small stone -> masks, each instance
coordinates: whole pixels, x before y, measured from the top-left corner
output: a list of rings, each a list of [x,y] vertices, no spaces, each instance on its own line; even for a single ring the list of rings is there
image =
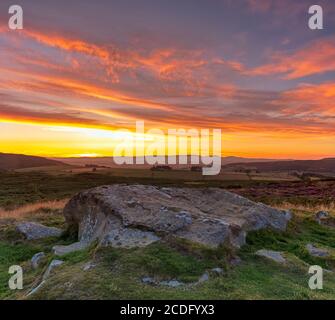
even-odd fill
[[[46,280],[49,276],[53,270],[64,263],[64,261],[60,260],[53,260],[48,267],[46,271],[43,276],[43,280]]]
[[[73,283],[71,282],[65,282],[63,285],[65,288],[70,289],[73,287]]]
[[[209,274],[206,272],[199,278],[198,283],[202,283],[208,281],[209,279]]]
[[[32,258],[31,261],[31,265],[33,269],[37,269],[38,268],[41,261],[45,256],[45,253],[43,252],[38,252],[40,253],[36,253]]]
[[[183,285],[183,283],[176,280],[171,280],[167,281],[164,281],[160,282],[160,285],[166,286],[174,288],[178,287]]]
[[[95,265],[93,262],[90,262],[86,263],[83,267],[83,271],[87,271],[96,267],[96,263]]]
[[[62,256],[69,253],[85,249],[88,245],[87,243],[81,242],[76,242],[66,246],[60,245],[55,246],[51,249],[53,249],[53,253],[58,256]]]
[[[60,260],[53,260],[48,267],[42,278],[42,280],[40,284],[36,287],[31,290],[28,294],[27,296],[29,296],[35,293],[43,286],[47,279],[50,275],[53,269],[63,264],[64,261]]]
[[[38,223],[32,222],[22,222],[17,225],[17,230],[25,236],[27,240],[33,240],[51,237],[58,237],[62,234],[62,230],[57,228],[52,227],[48,227]]]
[[[241,264],[242,262],[241,258],[237,256],[233,257],[230,261],[230,265],[234,267],[235,267]]]
[[[211,272],[217,274],[221,274],[225,271],[221,268],[218,267],[216,268],[211,269]]]
[[[308,249],[309,254],[315,257],[328,257],[330,255],[329,251],[325,249],[321,249],[317,248],[311,244],[307,244],[306,247],[307,251]]]
[[[325,218],[329,216],[329,213],[326,211],[320,211],[316,213],[316,218],[320,218],[318,219],[322,218]]]
[[[144,277],[141,279],[142,283],[147,284],[153,285],[157,282],[151,277],[145,276],[147,277]]]
[[[278,263],[283,264],[287,261],[286,260],[282,255],[280,252],[269,250],[263,249],[256,251],[256,255],[267,258],[268,259]]]
[[[39,285],[31,290],[27,295],[28,296],[29,296],[35,293],[44,285],[45,281],[44,279]]]
[[[315,216],[315,220],[320,224],[322,224],[322,220],[327,219],[329,217],[329,213],[325,211],[320,211],[316,213]]]

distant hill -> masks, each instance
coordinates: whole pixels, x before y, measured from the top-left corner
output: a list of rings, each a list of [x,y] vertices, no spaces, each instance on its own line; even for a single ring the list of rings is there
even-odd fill
[[[303,160],[281,161],[262,162],[244,163],[236,163],[225,165],[224,168],[228,169],[232,169],[240,167],[248,168],[257,170],[261,172],[276,172],[289,171],[306,172],[329,173],[335,173],[335,158],[327,158],[319,160]]]
[[[20,169],[28,168],[37,167],[49,166],[64,165],[62,162],[48,159],[42,157],[22,155],[23,154],[14,154],[0,153],[0,170],[2,171]]]
[[[241,164],[242,163],[257,163],[270,162],[279,161],[275,159],[257,158],[247,158],[231,156],[227,156],[229,157],[222,157],[221,162],[223,166],[225,165],[237,163]],[[285,160],[280,160],[280,162],[293,161],[290,159],[283,159]]]
[[[83,166],[90,165],[105,166],[113,168],[121,167],[115,163],[113,157],[73,157],[71,158],[55,158],[55,159],[67,164],[72,165],[76,165]],[[247,158],[230,156],[228,157],[221,157],[221,165],[225,165],[233,163],[245,163],[258,162],[277,161],[272,159],[254,158]],[[129,167],[136,168],[140,169],[151,168],[151,165],[145,164],[141,165],[123,165],[123,167]],[[171,167],[175,168],[181,168],[193,166],[190,163],[190,156],[188,156],[188,165],[171,165]]]

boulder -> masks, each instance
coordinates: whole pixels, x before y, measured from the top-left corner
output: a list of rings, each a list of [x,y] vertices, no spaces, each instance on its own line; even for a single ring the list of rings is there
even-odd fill
[[[324,249],[322,249],[318,248],[311,244],[307,244],[306,247],[306,248],[311,256],[318,257],[328,257],[330,254],[328,250]]]
[[[17,230],[24,235],[27,240],[33,240],[51,237],[57,237],[61,235],[62,234],[62,230],[57,228],[44,226],[44,225],[34,222],[22,222],[17,225]]]
[[[256,251],[256,255],[260,256],[275,262],[281,264],[282,264],[286,263],[286,259],[284,258],[280,252],[269,250],[263,249]]]
[[[103,245],[126,247],[144,246],[167,236],[171,236],[188,240],[211,247],[217,247],[221,245],[233,246],[238,248],[245,244],[247,232],[267,228],[282,231],[286,229],[287,224],[291,217],[290,212],[275,209],[263,204],[254,202],[236,194],[217,188],[168,188],[145,185],[121,185],[103,186],[82,192],[73,197],[64,208],[64,215],[67,222],[70,226],[78,228],[78,241],[87,244],[97,240]]]
[[[36,253],[32,258],[31,261],[31,265],[33,269],[37,269],[39,267],[40,263],[43,259],[45,257],[45,253],[43,252],[38,252],[40,253]]]

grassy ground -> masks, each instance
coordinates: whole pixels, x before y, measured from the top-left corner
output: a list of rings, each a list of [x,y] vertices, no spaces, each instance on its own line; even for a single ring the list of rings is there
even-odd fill
[[[298,189],[303,193],[296,197],[299,203],[304,203],[309,200],[313,204],[316,199],[321,203],[325,201],[325,197],[324,193],[327,192],[326,196],[329,201],[333,201],[335,196],[334,192],[329,194],[329,190],[335,190],[335,181],[325,182],[314,182],[313,185],[320,185],[321,187],[311,191],[309,189],[309,182],[289,181],[285,182],[278,180],[274,182],[277,178],[273,176],[271,181],[257,180],[257,177],[252,177],[253,181],[237,175],[228,175],[224,173],[219,177],[209,177],[203,176],[198,172],[175,171],[169,172],[152,172],[149,170],[122,169],[118,170],[114,169],[105,171],[79,173],[64,171],[56,171],[47,172],[30,170],[26,172],[16,172],[0,173],[0,208],[11,209],[27,204],[43,201],[60,200],[67,198],[82,190],[105,184],[120,183],[135,183],[159,185],[185,186],[196,187],[222,187],[242,194],[259,201],[280,203],[284,201],[288,198],[293,198]],[[280,194],[275,193],[280,190]],[[318,199],[315,195],[319,195]]]
[[[44,172],[26,172],[22,173],[0,173],[0,208],[13,209],[13,211],[0,211],[0,299],[27,299],[26,294],[40,282],[43,274],[53,257],[51,250],[55,244],[69,244],[75,240],[65,236],[37,241],[25,241],[14,229],[18,220],[36,221],[49,226],[54,226],[66,229],[61,211],[65,199],[84,189],[100,185],[114,183],[147,183],[161,185],[204,187],[221,187],[237,192],[252,199],[285,208],[295,208],[294,216],[286,233],[277,233],[270,231],[256,232],[249,234],[246,245],[237,253],[226,249],[213,250],[170,240],[163,243],[157,243],[144,248],[127,250],[123,249],[93,247],[61,258],[66,262],[47,280],[45,285],[30,299],[285,299],[335,299],[335,273],[324,273],[324,290],[313,291],[308,288],[308,269],[310,265],[316,264],[330,270],[335,270],[335,228],[318,225],[312,217],[317,209],[328,209],[335,215],[332,193],[334,189],[334,182],[282,182],[211,180],[181,180],[177,181],[156,176],[155,179],[144,177],[123,177],[104,172],[51,174]],[[14,264],[20,264],[24,270],[24,290],[15,292],[8,290],[8,267]],[[255,251],[263,248],[282,251],[288,261],[287,265],[278,265],[255,255]],[[178,279],[186,284],[182,287],[173,289],[160,286],[144,285],[140,279],[144,276],[151,276],[158,280]],[[328,258],[312,258],[305,249],[306,243],[312,243],[316,246],[329,249],[333,254]],[[221,267],[226,271],[220,276],[211,275],[210,280],[202,284],[194,284],[202,274],[215,267]],[[45,251],[47,255],[38,271],[32,269],[29,262],[34,253]],[[241,258],[242,264],[232,268],[228,262],[235,254]],[[97,265],[93,268],[84,272],[83,266],[90,261]]]
[[[227,263],[236,253],[226,249],[213,250],[178,241],[169,241],[153,244],[145,248],[133,249],[98,248],[94,246],[88,249],[67,255],[61,258],[66,262],[53,273],[46,283],[31,299],[335,299],[335,275],[330,273],[324,273],[324,290],[313,291],[308,288],[308,265],[316,264],[334,270],[335,266],[335,229],[319,225],[312,220],[309,212],[296,211],[293,219],[286,233],[267,231],[250,233],[247,243],[238,253],[243,262],[234,268]],[[14,219],[1,219],[0,227],[0,299],[26,299],[27,292],[38,284],[48,264],[54,258],[50,252],[53,245],[69,243],[74,240],[65,237],[29,242],[23,239],[16,233]],[[43,209],[26,216],[26,220],[34,220],[50,226],[65,227],[61,211]],[[7,284],[9,278],[8,267],[13,264],[18,264],[24,267],[24,290],[16,292],[10,291]],[[255,251],[264,248],[282,251],[288,260],[287,266],[278,265],[255,255]],[[160,280],[178,279],[186,284],[179,288],[170,288],[142,284],[140,279],[144,276],[150,276]],[[328,258],[312,258],[305,249],[307,242],[332,250],[333,254]],[[202,284],[194,284],[202,274],[216,266],[225,269],[224,274],[220,276],[211,275],[210,280]],[[31,269],[29,261],[33,254],[42,251],[47,252],[47,257],[39,269],[35,271]],[[84,271],[83,267],[89,261],[97,265],[88,271]]]
[[[160,185],[187,186],[201,187],[214,186],[238,187],[258,184],[256,182],[245,180],[204,180],[200,173],[195,173],[199,180],[185,176],[183,180],[181,175],[178,180],[174,179],[170,172],[155,172],[153,177],[145,175],[151,172],[147,169],[144,175],[143,170],[132,170],[137,176],[129,173],[127,168],[125,176],[117,175],[110,171],[105,172],[65,173],[52,174],[45,172],[37,172],[33,171],[27,172],[20,172],[0,173],[0,208],[12,209],[16,207],[29,203],[52,200],[59,200],[69,197],[82,190],[105,184],[120,183],[136,183]]]

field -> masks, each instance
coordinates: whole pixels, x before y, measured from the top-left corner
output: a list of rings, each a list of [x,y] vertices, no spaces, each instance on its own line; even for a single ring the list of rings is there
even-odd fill
[[[0,173],[0,208],[11,209],[29,203],[50,200],[60,200],[71,196],[81,190],[105,184],[116,183],[136,183],[179,186],[222,187],[236,189],[245,186],[262,184],[266,185],[274,181],[287,182],[299,180],[286,174],[259,174],[247,175],[246,173],[226,172],[222,172],[217,176],[204,176],[199,172],[193,172],[184,170],[162,171],[153,171],[146,169],[110,169],[98,168],[96,171],[91,168],[67,166],[55,166],[53,167],[40,167],[16,170],[12,172]]]
[[[64,167],[60,173],[49,169],[43,171],[38,170],[0,174],[0,276],[0,299],[182,299],[335,299],[335,277],[333,272],[324,272],[324,290],[310,290],[308,286],[308,265],[318,264],[328,270],[335,270],[335,229],[315,222],[314,215],[319,208],[328,210],[335,217],[334,200],[335,181],[268,181],[252,179],[196,179],[196,174],[188,177],[189,171],[181,178],[174,180],[168,172],[145,172],[126,170],[122,175],[111,170],[77,172]],[[161,185],[226,188],[255,200],[280,207],[292,209],[294,216],[286,232],[259,231],[249,234],[246,245],[238,252],[222,248],[214,250],[198,246],[185,242],[169,241],[153,244],[145,248],[131,249],[102,248],[92,245],[89,249],[69,254],[62,258],[65,262],[59,269],[35,295],[27,298],[27,293],[38,284],[48,264],[53,258],[51,248],[56,244],[69,244],[76,240],[69,234],[65,234],[61,237],[44,240],[26,241],[16,232],[15,225],[19,220],[37,221],[49,226],[66,227],[62,213],[62,209],[68,198],[79,191],[96,186],[111,183],[147,183]],[[24,290],[15,292],[8,289],[8,267],[13,264],[20,264],[24,269]],[[255,251],[263,248],[277,250],[283,252],[288,261],[288,265],[278,265],[255,255]],[[141,283],[141,278],[146,276],[154,277],[161,280],[176,279],[183,282],[185,286],[178,288],[169,288]],[[308,242],[329,249],[332,254],[326,258],[312,258],[304,248]],[[37,270],[30,268],[30,257],[41,250],[47,253],[45,260]],[[223,274],[211,276],[209,281],[202,283],[196,283],[197,279],[206,271],[219,267],[224,270]],[[229,262],[238,255],[242,262],[234,266]],[[95,266],[85,272],[82,268],[90,262]]]

